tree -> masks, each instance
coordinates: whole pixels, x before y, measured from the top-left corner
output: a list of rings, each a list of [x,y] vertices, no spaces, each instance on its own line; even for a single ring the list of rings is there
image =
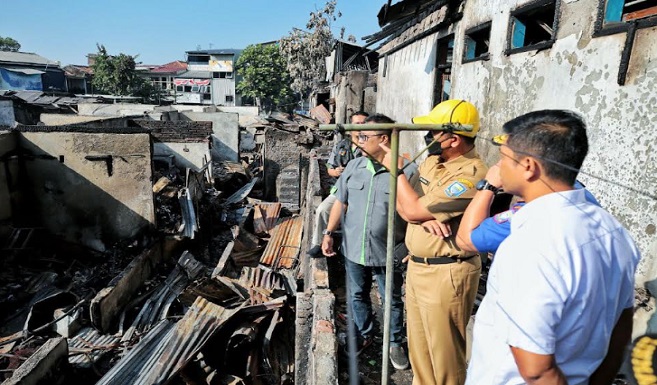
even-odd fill
[[[313,90],[314,86],[324,79],[326,71],[325,58],[330,55],[335,39],[331,31],[331,22],[336,21],[342,14],[336,10],[337,0],[330,0],[325,4],[324,8],[310,13],[310,18],[306,26],[307,31],[300,30],[295,28],[289,35],[281,39],[281,49],[288,61],[287,67],[292,80],[291,89],[305,97]]]
[[[154,91],[154,87],[151,87],[149,80],[139,76],[136,66],[135,56],[128,55],[121,53],[115,56],[109,55],[106,49],[103,45],[97,44],[98,51],[94,57],[94,62],[91,66],[93,71],[93,77],[92,84],[96,92],[124,96],[139,96],[143,97],[147,100],[151,100],[155,98]]]
[[[21,46],[17,41],[10,37],[4,37],[0,36],[0,51],[5,51],[16,52],[20,50]]]
[[[237,74],[243,78],[235,88],[244,96],[254,98],[258,106],[268,110],[278,109],[289,110],[294,100],[294,94],[290,87],[290,77],[287,68],[287,63],[280,50],[279,45],[269,44],[267,45],[249,45],[242,52],[236,64]]]

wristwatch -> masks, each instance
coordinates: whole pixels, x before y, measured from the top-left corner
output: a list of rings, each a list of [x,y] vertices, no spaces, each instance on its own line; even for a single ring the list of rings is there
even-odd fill
[[[482,179],[475,186],[478,191],[487,190],[491,191],[495,194],[497,194],[500,190],[501,189],[489,183],[486,179]]]
[[[333,232],[333,231],[326,229],[324,229],[322,233],[323,235],[328,236],[332,236]]]

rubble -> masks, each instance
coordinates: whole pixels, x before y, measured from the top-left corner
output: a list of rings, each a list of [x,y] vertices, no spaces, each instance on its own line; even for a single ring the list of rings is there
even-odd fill
[[[317,120],[299,115],[276,114],[267,121],[258,121],[262,128],[255,131],[253,152],[240,153],[241,162],[208,162],[201,170],[179,169],[170,158],[160,157],[153,164],[153,195],[157,227],[120,242],[102,252],[67,243],[37,228],[0,226],[0,244],[7,256],[0,271],[0,309],[4,315],[0,332],[0,360],[1,378],[17,381],[23,372],[15,369],[28,360],[36,361],[33,367],[47,365],[49,359],[35,353],[55,343],[58,359],[64,346],[67,360],[59,365],[58,380],[62,383],[100,384],[229,383],[285,384],[294,382],[295,309],[304,223],[300,210],[301,156],[298,149],[290,167],[280,170],[291,193],[277,202],[265,202],[266,174],[274,172],[266,166],[264,136],[268,129],[293,134],[290,146],[314,146]]]

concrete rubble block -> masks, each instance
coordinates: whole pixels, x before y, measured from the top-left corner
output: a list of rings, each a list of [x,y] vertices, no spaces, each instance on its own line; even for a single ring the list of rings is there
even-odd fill
[[[295,384],[300,385],[306,385],[308,382],[308,365],[310,349],[309,347],[311,338],[311,329],[313,317],[312,310],[313,310],[312,293],[308,292],[301,292],[296,294],[296,318],[295,322],[296,326],[295,341]]]
[[[61,372],[67,364],[68,350],[67,339],[60,337],[50,339],[44,344],[31,356],[13,373],[12,377],[3,382],[2,385],[26,385],[49,384],[58,384],[61,377]]]
[[[313,299],[313,322],[310,346],[311,354],[309,365],[309,384],[314,385],[338,384],[337,371],[337,350],[338,346],[335,332],[334,317],[333,318],[334,311],[335,297],[329,289],[322,289],[314,292]]]
[[[161,262],[161,246],[157,243],[155,246],[147,250],[136,258],[116,277],[110,282],[109,286],[103,289],[95,296],[90,305],[90,316],[92,324],[98,329],[105,333],[109,332],[116,318],[121,312],[144,282],[149,279],[155,265]]]
[[[65,308],[61,308],[54,311],[54,319],[62,318],[53,325],[54,331],[63,337],[69,338],[75,335],[76,332],[81,329],[82,323],[82,309],[80,308],[77,309],[70,314],[66,315],[65,316],[66,310]]]

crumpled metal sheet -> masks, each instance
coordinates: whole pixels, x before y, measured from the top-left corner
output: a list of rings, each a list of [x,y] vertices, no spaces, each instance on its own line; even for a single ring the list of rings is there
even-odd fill
[[[89,368],[106,354],[121,348],[120,338],[116,336],[100,334],[97,330],[91,327],[87,327],[74,337],[68,340],[69,348],[69,356],[68,361],[72,366],[82,368]]]
[[[167,320],[162,320],[149,331],[141,341],[100,379],[97,385],[123,385],[132,384],[143,371],[149,370],[150,366],[154,364],[154,359],[162,354],[162,350],[171,336],[173,331],[174,322]]]
[[[252,179],[252,180],[226,199],[225,205],[229,205],[237,203],[241,201],[246,198],[260,178],[256,177]]]
[[[227,309],[210,302],[199,296],[193,305],[176,325],[166,343],[148,362],[153,364],[144,368],[134,382],[126,382],[123,384],[157,385],[165,383],[189,361],[226,320],[236,313],[238,309]]]
[[[261,202],[253,206],[254,214],[253,222],[255,234],[265,234],[275,227],[276,223],[279,218],[282,205],[280,202],[271,203]]]
[[[195,233],[198,229],[198,223],[193,202],[191,195],[187,189],[185,187],[179,191],[178,195],[179,201],[181,208],[182,214],[182,218],[183,222],[180,230],[183,234],[185,236],[191,239],[194,239]]]
[[[275,270],[283,268],[290,269],[296,267],[298,259],[303,231],[303,217],[301,216],[282,218],[278,224],[271,232],[271,238],[266,247],[260,260],[260,263],[271,267]]]
[[[158,321],[167,317],[171,305],[189,284],[191,279],[195,279],[202,274],[205,269],[204,265],[196,260],[191,253],[185,250],[178,261],[178,263],[166,279],[150,297],[143,306],[130,327],[122,337],[122,341],[129,341],[133,336],[135,332],[140,332],[149,328]]]

